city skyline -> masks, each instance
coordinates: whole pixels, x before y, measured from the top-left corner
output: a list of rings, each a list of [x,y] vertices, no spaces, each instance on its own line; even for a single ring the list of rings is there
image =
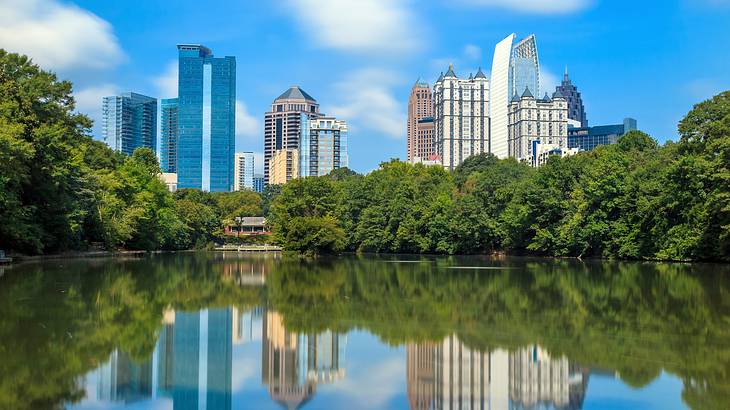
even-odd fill
[[[65,12],[78,18],[75,37],[60,31],[49,48],[37,40],[0,34],[0,47],[30,55],[38,64],[74,81],[79,110],[95,119],[94,137],[101,140],[101,97],[130,90],[162,99],[177,96],[169,91],[176,58],[174,44],[187,41],[205,44],[222,54],[237,56],[240,60],[237,78],[237,151],[252,151],[262,156],[263,114],[272,98],[288,86],[296,82],[327,104],[321,111],[347,119],[352,133],[350,167],[359,172],[367,172],[392,156],[405,160],[406,104],[411,85],[419,76],[431,84],[450,61],[464,74],[481,66],[489,76],[492,47],[509,33],[536,34],[540,43],[541,94],[553,91],[566,64],[570,67],[571,80],[580,88],[591,124],[616,124],[629,114],[660,142],[676,138],[676,123],[695,103],[729,87],[728,52],[707,52],[710,47],[723,51],[722,24],[730,14],[727,2],[678,0],[657,5],[600,1],[532,2],[519,8],[500,1],[465,1],[453,6],[432,2],[416,9],[407,2],[371,0],[352,12],[340,6],[316,16],[303,1],[291,1],[282,6],[267,5],[212,3],[192,14],[193,3],[181,2],[174,9],[155,1],[134,10],[118,4],[79,1],[74,4],[40,0],[16,7],[12,22],[20,29],[25,21],[41,22],[54,34],[54,15]],[[381,32],[370,35],[367,23],[384,15]],[[191,24],[192,15],[210,24]],[[284,54],[277,51],[284,43],[291,52]],[[277,21],[265,28],[259,21]],[[340,20],[328,16],[338,11]],[[377,110],[363,109],[373,103]],[[334,60],[333,65],[315,63]],[[343,34],[342,27],[353,27]]]

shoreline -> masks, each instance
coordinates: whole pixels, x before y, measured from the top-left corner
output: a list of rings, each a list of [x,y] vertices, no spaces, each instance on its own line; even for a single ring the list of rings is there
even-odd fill
[[[9,261],[0,264],[3,267],[11,267],[20,263],[64,259],[108,258],[141,257],[148,255],[168,253],[214,252],[233,252],[242,254],[265,253],[291,253],[275,245],[261,246],[254,249],[250,246],[235,247],[230,245],[211,249],[160,250],[148,251],[143,250],[93,251],[76,251],[39,255],[22,255],[14,254],[8,257]],[[567,260],[582,262],[617,262],[650,263],[697,264],[728,265],[730,263],[722,261],[661,260],[657,259],[626,259],[591,257],[556,256],[519,253],[513,254],[500,252],[477,254],[443,254],[395,253],[346,252],[338,254],[322,254],[313,257],[330,257],[368,255],[387,258],[403,256],[412,257],[487,257],[499,259],[504,258],[521,258]]]

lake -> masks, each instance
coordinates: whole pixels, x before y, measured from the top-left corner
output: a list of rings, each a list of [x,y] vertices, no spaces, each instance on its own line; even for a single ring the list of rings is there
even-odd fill
[[[588,261],[548,259],[471,257],[364,256],[301,259],[274,254],[182,253],[133,258],[54,260],[0,268],[0,409],[350,409],[730,409],[730,268],[726,265]]]

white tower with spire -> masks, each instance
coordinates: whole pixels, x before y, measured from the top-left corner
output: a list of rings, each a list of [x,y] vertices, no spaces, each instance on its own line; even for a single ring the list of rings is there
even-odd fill
[[[475,75],[469,74],[468,78],[458,78],[454,71],[453,65],[449,65],[447,72],[441,75],[434,86],[433,98],[434,104],[434,139],[438,155],[442,164],[446,169],[453,170],[466,159],[473,155],[489,152],[490,144],[489,92],[490,88],[489,81],[480,67]]]

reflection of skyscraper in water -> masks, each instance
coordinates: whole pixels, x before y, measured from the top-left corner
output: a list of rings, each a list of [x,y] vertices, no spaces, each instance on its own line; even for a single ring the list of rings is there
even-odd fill
[[[109,361],[103,365],[98,370],[97,399],[105,401],[116,401],[128,403],[146,399],[152,397],[152,366],[149,360],[141,362],[135,362],[128,354],[115,350],[111,355]]]
[[[433,397],[435,354],[436,348],[434,343],[427,342],[422,344],[410,343],[406,345],[407,365],[407,394],[411,410],[430,410],[433,401]]]
[[[581,409],[587,385],[587,372],[583,372],[579,366],[572,364],[564,357],[552,357],[537,345],[520,349],[510,354],[510,399],[518,408],[539,408],[552,407],[564,409]]]
[[[174,338],[174,353],[173,378],[174,382],[173,401],[175,410],[200,409],[231,409],[231,371],[232,349],[232,308],[207,309],[196,312],[176,312]]]
[[[295,409],[300,407],[315,395],[317,383],[331,383],[344,377],[344,365],[341,361],[344,357],[346,336],[328,331],[317,334],[301,334],[288,331],[285,327],[281,315],[276,312],[266,312],[263,319],[262,358],[262,382],[268,386],[271,397],[287,409]]]
[[[587,384],[587,378],[581,368],[564,358],[551,358],[538,347],[524,348],[512,353],[500,349],[483,352],[469,348],[460,341],[456,335],[450,335],[440,343],[410,344],[406,345],[408,396],[411,410],[467,409],[492,410],[552,408],[576,409],[581,407]]]
[[[264,309],[258,306],[250,310],[245,311],[235,307],[232,308],[232,340],[234,345],[260,340],[262,336],[262,324]]]

